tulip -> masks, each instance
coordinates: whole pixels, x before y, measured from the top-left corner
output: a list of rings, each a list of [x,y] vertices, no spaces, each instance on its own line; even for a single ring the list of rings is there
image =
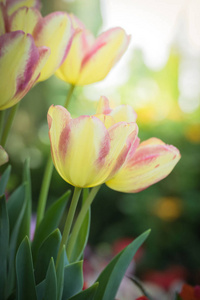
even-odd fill
[[[174,146],[168,145],[156,138],[152,138],[139,144],[139,139],[137,136],[138,129],[135,122],[136,114],[130,106],[122,105],[113,109],[110,108],[107,98],[101,96],[96,115],[92,116],[82,116],[72,120],[70,113],[64,108],[60,106],[51,106],[48,112],[48,117],[49,133],[51,144],[51,151],[54,164],[58,172],[64,180],[73,185],[79,187],[91,187],[99,185],[105,182],[109,188],[119,191],[130,193],[138,192],[159,181],[167,176],[172,170],[180,158],[180,153]]]
[[[22,7],[31,7],[39,9],[41,5],[40,2],[40,0],[2,0],[4,1],[0,0],[6,4],[6,7],[8,15],[10,15],[18,9]]]
[[[45,46],[50,48],[51,54],[42,70],[38,81],[42,81],[45,80],[55,73],[66,57],[68,53],[75,32],[72,27],[71,21],[67,13],[61,12],[55,12],[50,14],[43,18],[38,10],[34,8],[22,7],[13,13],[9,18],[9,31],[23,30],[24,32],[29,33],[33,36],[35,43],[37,47]]]
[[[137,126],[135,122],[113,122],[113,125],[107,128],[102,120],[98,118],[98,115],[94,116],[83,116],[73,119],[71,117],[69,112],[61,106],[51,106],[48,112],[48,117],[49,133],[51,144],[51,151],[54,164],[58,172],[64,180],[73,185],[79,187],[91,187],[99,185],[103,183],[109,178],[113,176],[122,166],[129,150],[134,147],[134,145],[137,139]]]
[[[37,80],[40,75],[41,70],[45,64],[47,60],[50,53],[48,47],[36,47],[32,36],[21,31],[14,31],[16,32],[6,33],[0,37],[0,67],[1,71],[0,78],[0,110],[6,109],[12,106],[22,99],[22,98],[29,90]]]
[[[134,193],[139,192],[143,190],[166,177],[172,170],[179,160],[180,158],[180,154],[178,149],[171,145],[167,145],[159,139],[155,138],[151,138],[141,143],[138,147],[136,151],[128,154],[125,162],[123,166],[115,176],[110,180],[106,182],[107,186],[117,191],[129,193]]]
[[[57,70],[56,75],[61,79],[73,85],[81,85],[81,86],[93,83],[104,79],[111,69],[121,57],[124,53],[128,46],[130,40],[130,36],[127,36],[125,32],[122,28],[114,28],[107,31],[103,33],[96,39],[94,37],[75,16],[71,15],[72,23],[74,27],[78,32],[73,40],[69,53],[61,67]]]
[[[8,158],[9,160],[8,155],[7,153],[2,146],[0,146],[0,166],[6,163],[7,161],[8,163]]]

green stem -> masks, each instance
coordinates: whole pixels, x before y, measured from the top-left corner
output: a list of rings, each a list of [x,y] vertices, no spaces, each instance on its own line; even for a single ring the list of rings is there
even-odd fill
[[[66,99],[64,106],[67,110],[68,107],[71,99],[71,97],[74,91],[75,87],[75,85],[71,85]]]
[[[5,147],[6,142],[9,134],[10,130],[11,129],[14,118],[15,115],[19,105],[19,103],[16,104],[16,105],[11,108],[7,121],[5,127],[1,141],[1,146]]]
[[[74,217],[76,209],[80,195],[81,191],[81,188],[77,187],[75,187],[74,192],[70,206],[69,212],[68,212],[67,216],[63,233],[61,243],[59,248],[57,260],[56,265],[58,264],[62,250],[64,245],[66,245],[68,240]]]
[[[38,204],[37,217],[36,228],[38,227],[43,218],[45,211],[46,204],[47,200],[48,193],[51,180],[53,171],[53,164],[51,154],[50,152],[49,155],[42,182],[39,198]],[[76,86],[72,85],[71,86],[68,93],[64,107],[67,109],[68,106],[73,92]]]
[[[71,236],[69,242],[67,246],[67,251],[69,262],[73,252],[75,243],[79,232],[85,217],[90,206],[98,192],[101,186],[100,184],[99,186],[93,187],[88,197],[81,208],[80,212],[78,216],[72,231]]]
[[[36,228],[37,228],[43,218],[45,210],[46,202],[47,197],[50,183],[52,175],[53,169],[53,165],[51,155],[49,155],[45,170],[42,184],[38,203],[37,216]]]

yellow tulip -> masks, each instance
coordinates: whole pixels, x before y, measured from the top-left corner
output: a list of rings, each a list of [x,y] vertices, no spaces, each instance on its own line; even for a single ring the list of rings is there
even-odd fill
[[[166,177],[173,169],[179,160],[180,158],[180,153],[178,149],[171,145],[168,145],[156,138],[152,138],[143,142],[138,146],[137,150],[133,153],[129,153],[123,166],[115,176],[106,182],[107,186],[115,190],[122,192],[131,193],[135,193],[143,190]]]
[[[8,159],[8,154],[7,153],[1,145],[0,148],[0,166],[6,163],[7,163],[9,158]]]
[[[6,109],[12,106],[22,99],[23,97],[30,89],[37,80],[40,75],[41,70],[45,64],[47,60],[50,53],[48,47],[42,47],[38,48],[36,47],[32,36],[29,34],[26,35],[23,31],[16,31],[14,32],[6,33],[0,37],[0,71],[1,69],[0,78],[0,110]]]
[[[54,164],[58,172],[64,180],[73,185],[79,187],[91,187],[99,185],[105,182],[110,188],[118,191],[131,193],[138,192],[157,182],[167,176],[172,170],[180,158],[179,150],[173,146],[167,144],[156,138],[152,138],[139,144],[139,139],[137,136],[138,128],[135,122],[136,115],[132,107],[124,104],[111,110],[107,97],[101,97],[97,109],[97,113],[93,116],[82,116],[78,118],[72,119],[70,114],[66,109],[61,106],[50,106],[48,113],[49,134],[51,143],[51,151]]]
[[[103,183],[111,177],[120,169],[123,164],[128,152],[133,148],[136,142],[138,129],[135,122],[115,122],[114,118],[111,126],[106,128],[105,124],[106,120],[106,114],[103,122],[100,114],[93,116],[83,116],[73,119],[71,117],[69,112],[61,106],[50,106],[48,113],[49,135],[50,136],[52,157],[55,166],[58,172],[64,180],[73,185],[79,187],[92,187]]]
[[[64,62],[61,66],[57,71],[56,74],[59,78],[65,81],[74,85],[84,85],[93,83],[104,79],[111,69],[121,57],[124,53],[128,46],[130,40],[130,36],[127,36],[125,32],[122,28],[114,28],[107,31],[103,33],[96,39],[94,37],[75,16],[71,14],[72,23],[77,33],[74,38],[69,52]]]

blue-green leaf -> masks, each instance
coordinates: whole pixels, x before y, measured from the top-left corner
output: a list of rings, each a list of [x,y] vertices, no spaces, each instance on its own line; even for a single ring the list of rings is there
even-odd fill
[[[32,245],[33,259],[34,263],[38,254],[38,251],[41,245],[46,238],[51,232],[57,228],[59,224],[65,208],[71,192],[67,191],[61,198],[51,205],[49,209],[47,211],[42,221],[37,229],[35,233],[34,239]]]
[[[136,239],[116,256],[113,259],[102,272],[98,278],[97,281],[99,284],[96,295],[95,296],[95,300],[109,300],[114,299],[122,279],[133,257],[139,248],[146,239],[150,233],[150,229],[141,235]]]
[[[45,278],[46,274],[51,258],[54,258],[52,259],[56,260],[60,243],[61,241],[61,234],[59,230],[60,229],[57,229],[51,233],[45,240],[42,244],[39,250],[37,260],[36,262],[35,273],[36,282],[38,283],[42,281]]]
[[[5,194],[6,187],[9,179],[11,170],[11,166],[8,166],[4,172],[1,176],[0,181],[0,196],[4,194]]]
[[[94,284],[89,288],[83,291],[82,291],[76,295],[75,295],[67,300],[93,300],[97,299],[95,297],[98,287],[98,282],[97,282]],[[98,300],[101,300],[99,297]]]
[[[41,282],[36,286],[37,300],[42,300],[44,299],[44,295],[46,283],[46,280],[44,280]]]
[[[64,271],[64,284],[62,300],[65,300],[80,292],[82,290],[83,284],[83,261],[79,261],[65,266]]]
[[[57,292],[57,280],[55,267],[53,257],[50,261],[49,268],[48,267],[45,283],[45,285],[44,300],[56,300]]]
[[[9,242],[9,222],[8,215],[6,207],[6,203],[5,196],[0,196],[0,294],[2,298],[0,299],[4,300],[6,291],[5,291],[7,275],[7,257]]]
[[[20,300],[37,300],[35,282],[33,269],[33,265],[31,252],[30,243],[28,237],[25,237],[20,246],[19,247],[16,257],[16,267],[17,287],[17,299]]]
[[[64,272],[65,260],[66,252],[65,245],[64,245],[60,256],[57,265],[56,273],[57,277],[57,300],[61,300],[62,298],[63,289],[64,285]]]

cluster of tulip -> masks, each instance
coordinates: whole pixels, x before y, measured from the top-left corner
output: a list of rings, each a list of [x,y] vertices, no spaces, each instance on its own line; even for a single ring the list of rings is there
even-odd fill
[[[96,113],[92,116],[86,115],[73,119],[67,109],[69,97],[65,107],[52,105],[49,109],[48,114],[49,133],[51,145],[51,154],[55,168],[63,179],[75,187],[74,193],[59,248],[56,267],[58,266],[62,256],[63,247],[66,247],[68,263],[75,261],[74,252],[82,225],[86,217],[91,204],[100,186],[104,183],[112,189],[127,193],[133,193],[138,192],[166,177],[172,170],[180,158],[180,154],[177,148],[167,144],[156,138],[151,138],[140,143],[138,136],[138,127],[136,123],[136,113],[130,105],[121,105],[111,109],[108,98],[102,96],[99,101]],[[71,85],[70,95],[76,85],[85,85],[102,80],[124,53],[128,46],[130,38],[122,28],[113,28],[103,33],[95,39],[93,35],[88,31],[78,18],[73,15],[62,12],[55,12],[45,17],[41,17],[39,0],[0,0],[0,110],[2,111],[15,106],[36,83],[45,80],[54,74]],[[76,208],[82,188],[92,188],[81,209],[72,231],[71,230]],[[39,201],[37,229],[43,220],[46,201],[46,196],[42,196]],[[1,164],[8,162],[8,155],[1,146],[0,151]],[[104,293],[100,290],[93,299],[107,299]],[[5,137],[1,141],[1,145],[5,147]],[[48,180],[45,180],[46,187],[48,191]],[[47,173],[51,175],[50,169],[47,169]]]

